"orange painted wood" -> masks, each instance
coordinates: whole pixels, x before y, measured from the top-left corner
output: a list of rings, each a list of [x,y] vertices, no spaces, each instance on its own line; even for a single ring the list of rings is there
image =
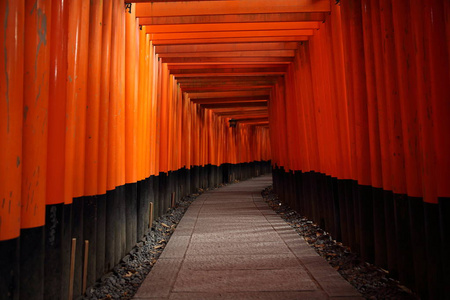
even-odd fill
[[[190,93],[190,98],[192,99],[213,98],[234,97],[241,97],[262,96],[268,96],[268,92],[263,90],[264,91],[255,91],[251,90],[249,91],[235,91],[227,92],[229,91],[220,92]]]
[[[143,25],[156,25],[161,24],[165,25],[170,24],[189,24],[222,23],[243,23],[266,22],[294,22],[317,21],[321,22],[325,20],[327,13],[321,13],[300,12],[296,13],[285,13],[247,14],[205,15],[190,15],[166,17],[144,17],[140,16],[140,23]]]
[[[182,131],[183,106],[182,101],[182,93],[180,85],[176,82],[177,103],[177,125],[176,132],[177,152],[178,150],[177,157],[177,164],[176,169],[180,169],[184,166],[182,162],[182,152],[183,152],[185,148],[183,148],[182,143],[183,138]]]
[[[326,174],[328,170],[327,165],[327,148],[324,146],[328,144],[326,123],[327,115],[326,117],[325,97],[325,84],[322,77],[323,77],[322,72],[326,73],[324,64],[323,66],[324,61],[322,57],[322,52],[321,45],[322,39],[318,38],[310,41],[311,52],[310,55],[313,68],[312,69],[313,98],[315,109],[316,134],[319,147],[316,155],[318,160],[318,164],[315,168],[314,171]],[[322,38],[322,31],[320,34]]]
[[[143,166],[143,177],[147,178],[150,171],[150,154],[149,150],[150,136],[150,119],[151,93],[151,85],[152,75],[150,71],[153,61],[151,41],[146,40],[146,57],[144,69],[145,74],[144,89],[144,93],[143,112],[144,110],[143,119],[143,158],[142,162]]]
[[[2,31],[4,35],[0,42],[0,54],[4,59],[0,59],[0,67],[2,71],[0,74],[0,93],[2,97],[0,108],[0,137],[2,145],[0,148],[0,198],[6,203],[0,207],[0,217],[2,221],[0,228],[0,241],[16,238],[20,235],[21,216],[22,170],[23,165],[22,146],[23,113],[24,69],[24,39],[16,39],[16,34],[20,36],[24,36],[25,20],[25,0],[7,3],[3,0],[0,4],[0,21],[4,26]],[[8,8],[8,14],[5,13]]]
[[[264,74],[271,73],[282,73],[286,72],[286,67],[272,67],[242,68],[206,68],[200,69],[177,69],[171,70],[172,75],[178,76],[181,75],[185,76],[188,75],[204,74],[206,73],[210,74],[214,73],[219,75],[223,73],[227,74],[235,74],[233,73],[239,74],[260,73]]]
[[[310,49],[308,44],[303,45],[305,46],[299,48],[299,55],[302,62],[302,66],[304,74],[301,78],[301,83],[300,90],[305,93],[303,99],[302,104],[304,104],[303,108],[305,115],[305,121],[310,129],[306,131],[307,135],[307,139],[309,147],[309,167],[310,171],[318,170],[319,167],[318,148],[317,132],[315,116],[315,108],[313,99],[313,95],[311,70]],[[273,150],[273,146],[271,149]]]
[[[219,73],[221,74],[214,73],[210,73],[190,74],[178,74],[176,78],[177,78],[178,81],[180,78],[189,77],[206,77],[219,76],[230,77],[241,76],[245,78],[245,77],[256,76],[260,75],[261,76],[269,76],[276,75],[280,77],[286,74],[284,73],[286,72],[267,72],[263,73],[259,72],[243,72],[241,73]]]
[[[364,50],[363,35],[361,25],[362,21],[361,13],[362,9],[359,0],[348,2],[348,5],[343,5],[342,8],[345,12],[344,18],[349,18],[349,39],[351,49],[351,53],[348,59],[352,60],[351,64],[352,88],[349,95],[349,100],[352,101],[354,109],[356,148],[357,171],[356,178],[361,185],[371,185],[371,178],[370,149],[368,121],[367,96],[365,78]]]
[[[156,45],[170,45],[201,44],[212,44],[235,43],[242,43],[265,42],[295,42],[306,41],[309,39],[309,35],[287,36],[276,36],[242,37],[228,37],[216,38],[212,37],[208,38],[197,38],[185,39],[181,38],[177,39],[167,39],[155,40],[154,43]]]
[[[417,53],[414,57],[415,63],[417,65],[415,77],[416,78],[418,119],[420,124],[421,130],[419,130],[419,138],[422,156],[421,157],[421,172],[422,182],[421,186],[423,191],[424,202],[431,203],[437,203],[436,163],[436,155],[435,146],[432,128],[434,121],[430,116],[428,112],[432,109],[431,105],[430,85],[430,77],[427,68],[429,61],[428,47],[422,47],[426,43],[425,28],[421,25],[425,23],[424,17],[424,3],[421,1],[412,1],[410,7],[411,17],[414,17],[418,22],[411,22],[415,49],[417,49]]]
[[[378,118],[378,98],[376,88],[376,77],[374,53],[374,41],[372,35],[373,30],[372,25],[372,7],[370,1],[363,0],[360,5],[365,8],[362,11],[362,18],[364,34],[365,65],[366,73],[366,85],[368,105],[368,118],[370,146],[371,176],[371,186],[378,188],[382,188],[382,182],[380,138],[380,134]]]
[[[157,93],[157,112],[156,125],[157,123],[156,132],[156,142],[157,144],[155,158],[155,164],[156,172],[159,174],[161,170],[160,167],[160,161],[159,157],[160,157],[161,148],[160,143],[161,139],[161,95],[162,79],[161,74],[162,76],[162,67],[161,69],[162,64],[161,60],[156,60],[155,63],[156,72],[157,76],[157,85],[156,89]],[[157,55],[156,58],[158,57]]]
[[[173,162],[174,154],[174,127],[175,119],[176,115],[174,115],[174,95],[173,91],[174,81],[173,75],[169,75],[167,89],[167,97],[165,100],[168,104],[167,108],[168,112],[168,121],[167,130],[168,134],[167,151],[167,155],[168,161],[167,170],[170,171],[174,170]]]
[[[259,96],[243,96],[225,97],[203,98],[192,99],[191,101],[195,103],[204,104],[223,103],[244,102],[242,101],[249,102],[263,102],[268,100],[269,99],[268,95],[263,95]]]
[[[427,56],[429,59],[427,66],[430,78],[430,82],[431,108],[434,113],[433,120],[434,125],[433,127],[434,141],[436,153],[436,165],[437,197],[450,197],[450,188],[448,182],[450,175],[450,159],[448,155],[450,147],[450,140],[447,138],[450,127],[450,121],[449,117],[450,109],[450,105],[448,100],[450,96],[449,86],[450,78],[449,70],[450,66],[450,59],[449,55],[450,49],[445,49],[449,46],[449,42],[443,44],[442,40],[446,33],[445,29],[449,27],[448,22],[448,4],[446,5],[447,11],[444,6],[445,1],[439,1],[435,0],[424,3],[424,10],[425,15],[424,20],[425,28],[424,30]]]
[[[157,157],[158,159],[157,152],[157,138],[155,133],[157,129],[158,124],[157,113],[158,106],[157,99],[157,90],[156,86],[157,82],[157,75],[158,59],[153,49],[152,60],[152,66],[151,64],[152,72],[152,95],[151,118],[151,129],[150,133],[151,141],[151,159],[152,171],[151,175],[157,175],[156,163]],[[151,44],[152,48],[154,46]]]
[[[66,100],[67,64],[68,3],[65,1],[52,1],[52,24],[50,41],[60,41],[60,43],[50,43],[50,70],[55,70],[50,73],[49,82],[48,132],[48,143],[47,156],[51,158],[47,160],[47,185],[53,188],[47,188],[46,195],[46,204],[53,204],[64,203],[64,180],[65,156]]]
[[[78,74],[79,70],[78,67],[80,55],[80,43],[81,19],[81,1],[79,0],[69,1],[68,39],[68,44],[67,48],[73,50],[67,52],[68,57],[67,60],[68,64],[67,75],[66,120],[65,152],[64,201],[66,205],[72,203],[74,192],[74,170],[76,134],[76,124],[77,94]]]
[[[417,104],[417,91],[415,81],[416,66],[414,60],[409,59],[415,55],[411,26],[411,20],[409,16],[410,5],[408,1],[392,1],[392,7],[393,15],[394,36],[396,55],[397,72],[400,103],[400,113],[402,128],[402,133],[404,140],[403,147],[405,158],[406,191],[409,196],[416,197],[422,197],[422,193],[420,163],[420,159],[421,155],[418,137],[419,131]]]
[[[248,0],[237,5],[235,1],[225,0],[216,3],[213,5],[207,2],[181,2],[173,3],[169,2],[151,3],[142,3],[137,4],[136,16],[140,18],[143,17],[179,16],[194,15],[215,15],[238,14],[282,13],[309,12],[330,12],[330,1],[326,0],[280,0],[275,3],[268,0]]]
[[[392,15],[392,9],[390,1],[382,0],[380,2],[381,16],[381,27],[383,39],[382,40],[384,50],[383,54],[384,73],[386,93],[386,101],[388,128],[388,132],[390,143],[391,171],[392,188],[395,193],[406,194],[406,183],[403,139],[400,115],[401,115],[398,91],[397,65],[395,59],[395,44],[393,32]]]
[[[175,57],[293,57],[295,54],[293,50],[263,50],[259,51],[247,51],[225,52],[207,52],[199,53],[195,52],[189,53],[168,53],[158,55],[162,58]]]
[[[174,57],[170,58],[162,58],[162,61],[169,65],[174,64],[196,65],[207,64],[226,64],[230,63],[234,64],[239,63],[280,63],[287,64],[294,60],[292,57]]]
[[[244,86],[239,86],[227,85],[229,86],[224,85],[215,87],[183,87],[184,92],[191,92],[195,93],[204,92],[211,92],[223,90],[234,91],[253,89],[256,90],[265,90],[272,87],[269,85],[248,85],[248,84]]]
[[[215,83],[220,82],[245,82],[260,81],[262,80],[267,81],[271,81],[276,82],[277,78],[279,77],[275,75],[271,76],[263,75],[255,76],[251,76],[243,78],[239,76],[229,77],[231,76],[223,76],[219,75],[212,77],[208,78],[196,77],[177,79],[177,81],[180,83],[192,82],[196,83],[209,82]]]
[[[144,158],[144,139],[145,141],[144,132],[144,110],[143,106],[145,97],[145,79],[148,74],[146,66],[145,68],[146,62],[147,46],[148,40],[144,30],[139,30],[139,51],[138,84],[138,94],[137,113],[138,111],[137,121],[138,125],[137,130],[137,161],[139,162],[137,165],[138,180],[142,180],[146,178],[145,177],[144,164],[140,162],[142,162]]]
[[[169,75],[167,65],[163,64],[160,66],[162,67],[161,80],[162,81],[161,88],[161,99],[160,108],[161,112],[160,127],[160,137],[159,142],[160,140],[159,167],[159,171],[166,173],[168,172],[168,139],[169,105],[167,98],[168,87]]]
[[[378,115],[380,134],[381,161],[380,162],[382,174],[382,187],[386,190],[392,191],[391,164],[388,130],[387,107],[385,94],[386,94],[384,75],[383,55],[382,51],[383,47],[381,40],[383,35],[381,29],[379,5],[379,1],[375,1],[371,3],[372,38],[373,36],[374,53],[374,62],[376,82],[376,92],[378,100]]]
[[[119,37],[120,33],[120,17],[119,4],[118,0],[112,0],[112,10],[111,33],[111,52],[109,85],[110,87],[109,101],[108,140],[108,161],[107,184],[107,191],[114,190],[119,184],[118,179],[120,175],[118,173],[120,161],[118,140],[119,130],[118,125],[119,103],[120,99],[119,92],[119,45],[120,41]]]
[[[125,41],[125,54],[126,58],[125,63],[125,164],[125,183],[133,183],[138,180],[137,169],[138,162],[137,157],[137,153],[138,149],[137,140],[138,116],[138,96],[137,98],[138,82],[138,53],[136,31],[136,27],[135,6],[132,4],[131,13],[125,12],[125,19],[126,32]]]
[[[267,102],[258,102],[242,103],[236,102],[238,103],[230,103],[210,104],[202,104],[201,107],[208,109],[228,108],[237,108],[239,109],[245,107],[267,107]]]
[[[126,116],[125,107],[125,11],[123,7],[119,9],[120,5],[124,5],[121,1],[118,5],[118,16],[116,34],[118,46],[117,51],[118,66],[117,67],[118,75],[116,84],[118,88],[117,119],[118,123],[117,125],[118,129],[117,140],[117,161],[118,165],[117,170],[117,185],[122,187],[126,182],[126,170],[125,143],[126,127],[125,114]]]
[[[353,92],[353,78],[352,71],[353,73],[351,55],[352,51],[351,48],[352,46],[350,38],[351,30],[349,5],[345,6],[341,6],[341,22],[343,55],[344,65],[344,73],[346,81],[346,96],[347,110],[346,112],[348,125],[349,151],[349,156],[350,178],[354,180],[358,180],[357,151],[357,137],[355,124],[355,106]]]
[[[215,39],[228,38],[244,38],[267,37],[289,37],[308,36],[312,36],[315,30],[268,30],[262,31],[257,31],[223,31],[193,32],[169,33],[150,33],[150,38],[156,42],[162,40],[176,40],[181,39],[185,40],[194,39],[198,40],[211,38]]]
[[[201,32],[212,32],[235,31],[255,31],[278,30],[289,30],[312,29],[319,29],[319,22],[314,21],[312,22],[284,22],[250,23],[246,23],[244,27],[242,23],[229,23],[197,24],[175,25],[150,25],[146,26],[146,32],[154,34],[159,33],[178,33]]]
[[[341,6],[332,6],[332,13],[330,22],[324,26],[329,26],[327,31],[328,35],[328,41],[332,48],[332,52],[327,54],[331,56],[331,66],[330,75],[332,87],[331,92],[335,101],[331,101],[331,110],[337,112],[334,115],[334,122],[333,127],[337,130],[334,132],[336,139],[336,176],[343,179],[351,179],[350,147],[348,122],[347,99],[347,88],[344,80],[345,76],[344,58],[341,19]]]
[[[22,162],[21,228],[31,228],[44,225],[45,220],[46,187],[48,115],[47,117],[49,90],[51,19],[51,3],[47,1],[29,1],[25,2],[25,21],[24,44],[24,61],[23,70],[24,74],[23,85],[24,89],[23,98],[23,121]]]
[[[262,63],[258,64],[254,64],[249,63],[245,64],[206,64],[188,65],[180,64],[176,65],[172,64],[168,65],[169,70],[171,70],[171,74],[176,74],[174,70],[190,70],[201,69],[207,71],[213,69],[231,69],[235,68],[237,72],[242,71],[239,69],[246,69],[253,68],[251,69],[260,68],[284,68],[287,66],[284,64],[264,64]]]
[[[88,69],[89,37],[89,24],[90,2],[89,0],[82,0],[81,3],[80,32],[79,41],[80,46],[79,51],[79,57],[76,68],[78,69],[77,77],[75,79],[76,90],[75,131],[75,144],[74,167],[74,172],[73,197],[80,197],[84,195],[86,152],[85,144],[86,130],[86,115],[87,93]]]
[[[265,43],[239,43],[217,44],[205,44],[183,45],[176,45],[156,46],[156,52],[160,54],[167,53],[174,53],[197,52],[202,52],[225,51],[244,51],[267,50],[295,50],[297,47],[297,43],[293,42],[269,42]]]
[[[98,177],[99,167],[98,163],[99,155],[99,135],[100,113],[100,98],[101,76],[102,25],[103,15],[103,2],[92,3],[90,8],[89,33],[89,43],[88,72],[86,114],[86,149],[85,188],[84,195],[91,196],[97,194],[99,189]]]
[[[102,50],[100,58],[101,59],[100,84],[99,122],[99,140],[98,147],[99,151],[98,156],[98,194],[105,194],[108,186],[107,181],[109,169],[108,165],[109,127],[109,118],[110,110],[109,112],[110,76],[111,44],[112,0],[107,0],[103,2],[102,25]]]

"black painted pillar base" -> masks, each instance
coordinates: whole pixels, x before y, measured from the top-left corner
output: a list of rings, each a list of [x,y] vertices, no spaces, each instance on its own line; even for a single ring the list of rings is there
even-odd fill
[[[61,204],[47,205],[46,208],[45,235],[45,256],[44,279],[44,299],[58,299],[62,297],[60,288],[62,285],[62,259],[63,231],[64,205],[62,202]]]
[[[73,198],[72,209],[72,238],[76,238],[75,266],[74,275],[73,294],[75,298],[81,295],[82,291],[82,277],[83,255],[84,242],[83,237],[83,225],[84,197]]]
[[[384,212],[385,218],[386,237],[387,255],[388,270],[389,270],[391,277],[398,278],[397,240],[396,236],[395,223],[395,215],[394,196],[392,192],[383,190],[383,195],[385,206]]]
[[[125,209],[126,217],[125,221],[126,225],[126,244],[125,253],[128,253],[136,243],[137,239],[137,221],[138,217],[137,212],[137,183],[130,183],[125,185],[125,197],[126,211]]]
[[[346,188],[346,184],[344,180],[338,180],[337,183],[337,191],[338,195],[337,195],[339,203],[339,213],[340,221],[341,235],[341,239],[336,240],[341,241],[345,244],[349,246],[350,242],[348,224],[348,212],[346,196],[345,190]]]
[[[45,257],[44,226],[21,230],[20,239],[20,286],[19,291],[20,299],[26,300],[33,299],[39,300],[44,299],[44,275]]]
[[[420,245],[425,245],[425,219],[423,202],[421,198],[414,198],[410,197],[408,203],[409,201],[410,229],[411,231],[412,257],[414,264],[414,286],[412,286],[413,290],[417,292],[423,300],[428,298],[427,275],[427,255],[425,246],[417,246]]]
[[[19,288],[20,278],[19,274],[20,264],[20,238],[10,239],[11,240],[0,241],[0,295],[2,299],[13,300],[19,300]]]
[[[383,190],[380,188],[372,188],[373,206],[373,224],[374,232],[373,230],[374,240],[374,263],[378,266],[388,270],[387,256],[386,233],[386,223],[384,211],[385,204],[384,203]]]
[[[439,198],[439,207],[441,230],[441,234],[442,246],[441,255],[443,259],[442,262],[443,277],[444,295],[445,299],[450,299],[450,246],[450,198]]]
[[[109,271],[114,267],[115,263],[116,239],[115,228],[115,224],[117,221],[115,213],[116,208],[115,203],[116,194],[114,190],[110,191],[107,191],[106,196],[106,216],[105,239],[105,272]]]
[[[375,259],[374,244],[374,229],[373,206],[373,201],[372,186],[358,185],[359,199],[360,203],[359,207],[360,217],[360,223],[361,227],[360,232],[360,249],[361,257],[367,262],[374,263]]]
[[[84,257],[84,242],[85,240],[89,241],[88,256],[87,284],[87,286],[91,286],[96,280],[96,268],[97,228],[97,220],[98,200],[98,196],[89,196],[84,198],[84,203],[83,226],[83,248],[79,250],[83,252],[83,259]]]
[[[444,282],[442,266],[443,262],[442,257],[442,243],[440,231],[441,229],[439,218],[439,204],[424,203],[425,219],[425,239],[427,254],[427,269],[428,295],[429,299],[444,299]],[[448,253],[443,254],[448,256]]]
[[[101,195],[97,196],[97,235],[96,252],[95,257],[96,255],[96,267],[95,280],[99,279],[104,274],[105,268],[105,257],[106,235],[106,219],[107,203],[106,205],[107,197],[105,193]]]

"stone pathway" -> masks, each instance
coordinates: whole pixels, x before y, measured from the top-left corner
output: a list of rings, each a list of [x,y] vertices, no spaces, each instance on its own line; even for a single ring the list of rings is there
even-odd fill
[[[136,294],[134,299],[301,299],[363,299],[357,291],[346,281],[289,226],[264,202],[260,194],[263,189],[271,184],[271,176],[263,176],[204,193],[193,202],[182,219],[162,254]]]

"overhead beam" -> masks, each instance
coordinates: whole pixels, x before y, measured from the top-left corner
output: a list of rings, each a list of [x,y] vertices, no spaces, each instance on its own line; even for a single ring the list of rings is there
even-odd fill
[[[249,82],[254,81],[277,80],[278,76],[274,75],[275,76],[267,76],[263,75],[242,77],[238,76],[222,76],[222,74],[216,76],[208,78],[202,77],[196,77],[196,76],[184,78],[180,78],[178,81],[179,83],[198,82],[245,82],[243,81]]]
[[[253,72],[250,72],[246,73],[221,73],[219,74],[215,73],[211,73],[191,74],[180,74],[176,75],[176,79],[182,78],[185,77],[190,77],[194,76],[199,77],[208,77],[220,75],[221,76],[230,77],[234,76],[234,77],[238,76],[242,76],[242,77],[259,75],[262,76],[274,76],[272,75],[284,76],[286,72],[271,72],[263,73]]]
[[[185,38],[176,39],[164,40],[166,39],[158,40],[154,40],[152,44],[156,46],[161,45],[191,44],[224,43],[233,43],[233,41],[236,43],[261,42],[285,42],[294,41],[299,42],[304,41],[308,41],[309,36],[302,35],[300,36],[277,36],[255,37],[246,37],[224,38],[214,38],[192,39],[183,39]]]
[[[301,29],[299,30],[296,29],[292,30],[266,30],[256,31],[220,31],[198,32],[157,33],[147,33],[148,37],[153,41],[168,40],[174,40],[181,39],[185,40],[194,39],[205,39],[238,38],[244,38],[267,37],[288,37],[307,36],[311,36],[314,34],[314,30],[308,29]]]
[[[213,110],[214,113],[219,116],[227,117],[231,117],[235,118],[239,116],[248,116],[257,115],[262,117],[264,116],[268,116],[267,111],[244,111],[238,110],[240,111],[222,112],[217,112]]]
[[[230,87],[263,86],[272,86],[276,83],[275,82],[274,80],[256,80],[252,81],[245,81],[239,82],[233,81],[229,82],[211,81],[206,81],[184,82],[179,82],[180,85],[182,89],[187,88],[205,88],[212,87],[225,88]],[[249,90],[253,88],[250,88],[246,90]]]
[[[205,92],[210,92],[223,90],[230,91],[246,90],[250,89],[254,90],[261,89],[270,89],[273,87],[269,85],[263,86],[255,86],[248,85],[244,86],[227,86],[209,87],[205,87],[201,88],[197,87],[181,87],[184,92],[192,93]]]
[[[180,45],[173,45],[155,46],[155,52],[159,54],[168,53],[200,52],[210,52],[241,51],[269,50],[295,50],[299,47],[297,42],[268,42],[266,43],[238,43],[216,44],[202,44]]]
[[[242,112],[245,113],[260,114],[268,113],[268,112],[267,108],[261,108],[255,107],[257,108],[237,108],[239,109],[233,108],[225,108],[215,109],[214,111],[217,113],[234,113],[238,112],[238,113]]]
[[[237,102],[235,103],[224,103],[218,104],[220,103],[214,104],[201,104],[201,107],[209,109],[229,108],[234,108],[253,107],[267,107],[267,102]]]
[[[250,118],[243,117],[239,117],[235,119],[239,122],[264,122],[269,120],[267,119],[269,118],[265,117],[262,118],[257,116],[255,117],[248,117]]]
[[[224,52],[200,52],[178,53],[167,53],[159,54],[159,57],[163,58],[170,57],[263,57],[295,57],[295,50],[262,50],[260,51],[246,51]]]
[[[270,72],[281,72],[281,73],[286,71],[286,67],[275,67],[273,68],[215,68],[193,69],[174,69],[169,72],[175,76],[183,75],[187,75],[192,74],[190,75],[205,74],[205,73],[212,74],[233,73],[237,74],[256,73],[262,73],[266,74]]]
[[[241,62],[245,63],[252,62],[252,63],[259,62],[268,63],[266,62],[285,63],[289,63],[293,61],[293,57],[172,57],[168,58],[161,58],[162,63],[174,64],[178,64],[182,63],[187,64],[212,63],[222,64],[225,63],[237,63]]]
[[[276,13],[321,12],[329,12],[331,8],[330,0],[279,0],[275,1],[271,0],[247,0],[243,1],[235,0],[226,0],[222,1],[216,1],[213,6],[210,2],[205,1],[193,2],[165,2],[143,3],[138,3],[136,9],[136,17],[157,17],[178,16],[211,15],[244,14]]]
[[[264,95],[260,96],[249,96],[229,97],[205,98],[195,98],[191,99],[192,102],[200,104],[224,103],[241,102],[260,102],[267,101],[268,97]]]
[[[320,27],[320,23],[316,21],[310,22],[276,22],[264,23],[260,22],[252,23],[246,23],[244,27],[241,23],[229,23],[225,24],[221,23],[207,24],[180,24],[172,25],[147,25],[145,28],[147,33],[178,33],[182,32],[186,33],[191,32],[208,32],[231,31],[238,31],[283,30],[317,29]]]
[[[257,90],[250,90],[248,91],[231,91],[217,92],[195,93],[190,93],[189,95],[190,99],[214,98],[234,97],[238,97],[259,96],[266,96],[268,95],[268,91],[262,90],[263,91]]]
[[[228,69],[233,68],[237,69],[260,68],[285,68],[286,66],[287,65],[279,64],[253,64],[249,63],[247,64],[200,64],[194,65],[174,64],[168,65],[169,70],[183,70],[206,69]]]
[[[124,2],[127,3],[145,3],[162,2],[180,2],[181,0],[125,0]],[[210,0],[182,0],[183,1],[187,2],[192,1],[192,2],[197,1],[212,1]],[[217,1],[224,1],[222,0],[214,0]]]
[[[244,23],[267,22],[292,22],[315,21],[321,22],[325,20],[327,13],[321,13],[300,12],[296,13],[283,13],[277,14],[273,13],[259,14],[234,14],[222,15],[218,14],[197,16],[199,15],[176,16],[160,17],[152,17],[138,16],[140,25],[157,25],[161,24],[165,25],[170,24],[199,24],[232,23]]]

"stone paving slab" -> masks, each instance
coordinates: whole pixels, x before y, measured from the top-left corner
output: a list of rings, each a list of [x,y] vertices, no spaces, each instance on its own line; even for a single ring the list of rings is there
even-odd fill
[[[278,269],[262,270],[258,269],[248,270],[213,270],[209,271],[199,270],[189,270],[181,269],[174,286],[174,292],[220,292],[275,291],[282,291],[315,290],[319,288],[309,277],[306,271],[301,268],[286,268],[284,269]]]
[[[273,254],[247,255],[207,256],[190,256],[186,257],[183,263],[183,269],[192,270],[248,270],[266,269],[266,270],[302,267],[296,256],[290,253],[286,253],[284,254]]]
[[[321,257],[288,225],[268,207],[260,195],[261,190],[271,184],[271,177],[266,176],[231,185],[204,193],[193,202],[173,234],[161,256],[133,299],[266,299],[362,299],[359,293],[346,281]]]
[[[169,299],[174,300],[213,300],[217,299],[232,300],[246,299],[247,300],[296,300],[301,299],[316,300],[329,299],[325,293],[321,291],[299,291],[289,292],[283,291],[267,292],[263,292],[260,291],[256,292],[248,292],[226,293],[172,293]]]

